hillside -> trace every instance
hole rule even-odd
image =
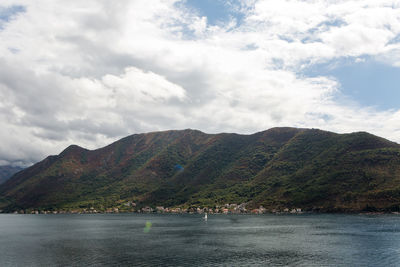
[[[101,210],[105,208],[118,206],[128,201],[135,201],[138,205],[187,206],[211,206],[219,204],[248,202],[249,208],[262,205],[268,209],[278,209],[300,207],[306,210],[335,211],[388,210],[398,210],[400,206],[400,145],[367,133],[338,134],[314,129],[273,128],[266,131],[249,135],[227,134],[207,134],[194,130],[170,131],[131,135],[103,148],[91,150],[72,145],[56,156],[51,156],[17,174],[0,186],[0,208],[9,211],[20,209],[69,209],[94,207]]]
[[[4,165],[5,166],[0,166],[0,184],[4,183],[7,180],[13,175],[19,171],[20,171],[24,168],[16,166]]]

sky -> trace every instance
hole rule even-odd
[[[59,153],[71,143],[90,149],[98,148],[131,134],[173,129],[197,129],[207,133],[231,132],[249,134],[280,126],[315,128],[342,133],[365,131],[400,143],[400,1],[384,0],[188,0],[145,0],[95,1],[1,0],[0,6],[0,166],[6,164],[27,166],[43,159],[48,155]]]

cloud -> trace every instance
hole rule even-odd
[[[5,0],[1,10],[20,5],[24,11],[14,15],[0,30],[0,111],[1,139],[0,158],[3,162],[31,164],[50,154],[58,153],[69,144],[74,143],[90,148],[100,147],[128,134],[169,129],[195,128],[208,132],[229,132],[250,133],[276,126],[315,127],[339,132],[368,131],[400,142],[400,112],[396,110],[379,111],[350,102],[340,101],[341,85],[334,77],[307,77],[302,70],[311,66],[344,58],[363,59],[367,56],[394,66],[399,66],[400,6],[397,1],[303,1],[297,0],[267,1],[232,1],[226,6],[242,16],[240,24],[236,18],[214,25],[208,24],[206,17],[201,17],[181,0],[154,0],[151,5],[143,1],[120,1],[112,4],[106,1],[19,1]]]

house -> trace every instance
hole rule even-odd
[[[255,209],[251,210],[251,213],[254,214],[259,214],[259,209]]]
[[[241,203],[241,204],[237,206],[238,210],[242,213],[246,213],[247,209],[246,208],[246,203]]]
[[[136,203],[132,202],[133,201],[129,201],[125,203],[124,202],[124,206],[131,207],[136,207]]]
[[[143,208],[142,207],[142,212],[144,212],[148,213],[153,212],[153,209],[151,207],[147,206]]]
[[[163,206],[157,206],[156,209],[157,213],[164,213],[165,210]]]
[[[172,211],[170,212],[175,213],[181,213],[181,209],[179,208],[174,208],[170,210]]]

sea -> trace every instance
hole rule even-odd
[[[0,214],[0,266],[400,266],[400,215],[367,215],[321,214],[266,215],[237,215],[209,214],[207,220],[200,214],[58,214],[46,215]]]

